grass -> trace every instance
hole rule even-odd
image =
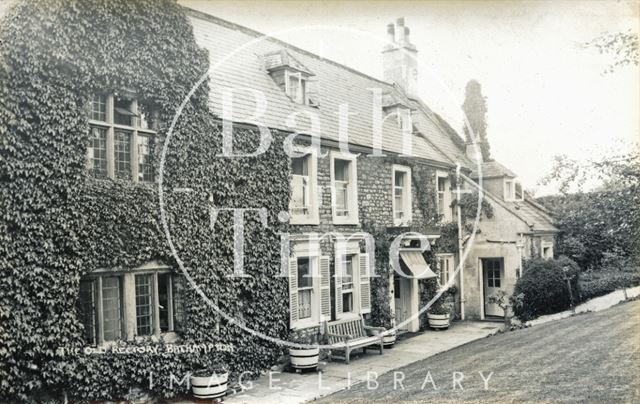
[[[378,388],[369,390],[365,382],[324,398],[324,402],[351,402],[444,401],[495,402],[516,401],[539,402],[640,402],[640,301],[633,301],[595,313],[591,313],[499,335],[474,342],[397,370],[404,373],[403,390],[398,384],[394,390],[394,373],[390,372],[377,377]],[[461,385],[465,390],[453,389],[453,372],[460,372],[465,375]],[[485,379],[492,372],[488,390],[484,390],[484,382],[478,372],[483,372]],[[435,390],[430,382],[424,383],[428,371],[439,390]]]

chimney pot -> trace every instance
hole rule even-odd
[[[393,23],[387,25],[387,34],[389,42],[392,44],[395,42],[395,27]]]
[[[409,27],[404,26],[404,36],[406,41],[409,42],[410,42],[409,37],[410,39],[410,31]]]
[[[397,21],[396,24],[400,27],[404,26],[404,17],[399,17],[398,19],[397,17]]]

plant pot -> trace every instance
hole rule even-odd
[[[450,314],[437,314],[427,313],[429,325],[432,329],[447,329],[450,324]]]
[[[395,344],[397,335],[395,331],[391,332],[391,333],[384,335],[382,339],[383,343],[383,347],[388,349],[393,348],[394,344]]]
[[[310,369],[317,368],[319,360],[319,356],[320,350],[318,346],[313,348],[289,348],[289,352],[291,364],[293,368],[298,369]]]
[[[229,372],[223,373],[214,373],[202,376],[191,375],[190,380],[192,390],[194,397],[201,399],[216,399],[225,396],[227,392]]]

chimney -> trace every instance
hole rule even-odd
[[[479,143],[466,143],[466,147],[465,152],[466,156],[475,164],[483,162],[483,158]]]
[[[384,80],[396,84],[402,88],[410,98],[418,98],[417,53],[416,47],[410,41],[410,28],[405,26],[405,22],[403,17],[397,19],[395,24],[387,24],[387,34],[389,43],[382,49]]]

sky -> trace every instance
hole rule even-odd
[[[479,80],[488,104],[488,134],[493,157],[517,173],[525,187],[541,195],[555,192],[555,188],[538,185],[538,180],[550,171],[553,155],[564,154],[579,160],[598,159],[605,152],[627,150],[640,140],[640,70],[636,66],[621,68],[610,74],[603,74],[612,58],[582,45],[605,32],[640,30],[640,1],[327,1],[257,1],[179,0],[181,4],[276,37],[297,46],[375,77],[382,78],[381,48],[386,42],[386,25],[403,16],[411,31],[411,40],[418,48],[420,95],[434,111],[445,117],[457,131],[461,131],[463,120],[462,108],[465,84],[471,79]]]

